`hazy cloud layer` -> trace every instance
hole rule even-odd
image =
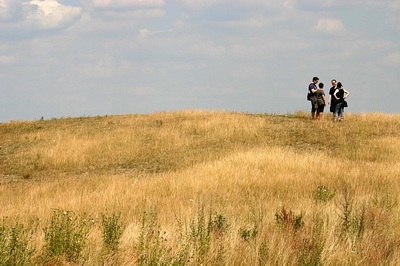
[[[239,0],[234,2],[226,0],[112,0],[0,0],[0,122],[15,119],[34,119],[42,116],[49,117],[157,112],[162,110],[193,109],[224,109],[251,112],[283,113],[309,109],[309,103],[305,101],[306,87],[315,74],[326,84],[325,91],[328,91],[331,78],[339,79],[351,93],[349,112],[399,112],[398,104],[393,101],[400,94],[398,89],[400,64],[400,2],[396,0],[368,1],[360,0]]]

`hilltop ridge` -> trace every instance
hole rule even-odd
[[[219,111],[203,111],[189,110],[176,112],[166,112],[144,115],[99,116],[95,117],[67,118],[39,121],[6,123],[0,126],[1,135],[0,139],[1,151],[0,175],[7,176],[31,177],[48,172],[80,173],[85,172],[114,172],[125,171],[153,173],[178,170],[208,160],[212,160],[236,151],[250,149],[256,147],[289,147],[300,152],[319,150],[325,151],[331,156],[352,159],[357,156],[349,151],[359,149],[371,144],[371,139],[397,136],[399,127],[397,116],[381,114],[349,115],[344,124],[333,124],[327,116],[320,122],[310,120],[308,114],[300,112],[293,114],[280,115],[268,114],[253,114]]]

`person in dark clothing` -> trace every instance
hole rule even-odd
[[[332,86],[329,91],[328,103],[330,106],[330,112],[333,114],[335,111],[336,100],[333,96],[333,95],[337,88],[337,83],[336,79],[331,79],[333,80],[331,82]]]
[[[311,108],[311,115],[312,119],[314,119],[316,114],[316,112],[318,108],[318,106],[316,94],[317,88],[316,84],[318,83],[319,79],[318,77],[313,77],[312,82],[311,84],[310,82],[308,89],[310,94]]]
[[[337,84],[337,88],[333,95],[336,101],[336,103],[334,115],[334,121],[342,121],[344,118],[344,102],[347,97],[348,97],[350,93],[346,90],[343,87],[341,82],[338,82]]]
[[[318,105],[316,117],[319,121],[321,119],[324,111],[324,109],[326,105],[325,93],[323,89],[324,87],[324,85],[321,81],[318,85],[318,88],[316,92],[317,102]]]

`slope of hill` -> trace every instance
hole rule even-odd
[[[18,222],[28,226],[33,220],[38,221],[28,241],[35,251],[30,256],[40,260],[70,261],[83,265],[98,265],[99,261],[111,265],[173,265],[223,264],[228,265],[282,264],[293,265],[350,264],[380,264],[395,265],[400,262],[400,219],[397,214],[399,210],[400,148],[400,115],[378,114],[347,114],[344,123],[333,123],[328,117],[321,121],[313,121],[304,113],[281,115],[189,110],[140,115],[70,118],[28,122],[13,122],[0,125],[0,217],[8,217],[3,222],[3,235]],[[56,210],[81,216],[86,213],[93,218],[94,224],[82,249],[76,257],[69,258],[66,250],[59,255],[49,254],[45,230],[58,214]],[[123,228],[117,248],[104,256],[105,239],[101,229],[105,222],[102,217],[113,217]],[[0,242],[0,251],[9,248],[9,242]]]

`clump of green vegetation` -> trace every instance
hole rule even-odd
[[[275,213],[275,221],[279,228],[286,229],[297,231],[303,227],[304,226],[303,215],[302,213],[298,214],[295,214],[292,210],[288,210],[284,207],[283,206],[280,210]]]
[[[253,226],[245,228],[242,228],[242,226],[239,230],[239,234],[242,239],[247,242],[255,239],[258,233],[258,230],[257,225],[253,225]]]
[[[359,238],[362,237],[365,230],[366,216],[365,218],[366,211],[366,207],[364,203],[359,207],[355,206],[354,199],[354,191],[347,186],[345,186],[343,190],[343,195],[342,199],[339,203],[339,207],[340,211],[339,216],[341,220],[340,231],[342,236],[349,235],[355,235]]]
[[[191,254],[189,260],[193,262],[197,265],[206,263],[223,264],[225,251],[224,242],[224,238],[229,227],[229,224],[226,218],[223,214],[215,213],[213,216],[211,205],[208,216],[206,215],[204,206],[199,206],[196,214],[192,218],[188,232],[186,232],[188,244],[188,254]],[[215,247],[215,252],[214,256],[210,256],[211,248]]]
[[[193,254],[191,259],[193,259],[197,263],[204,263],[205,258],[211,247],[212,236],[211,236],[213,225],[211,210],[208,217],[208,221],[205,213],[204,206],[199,206],[197,214],[193,217],[191,221],[189,230],[188,235],[189,247],[190,251],[188,252]]]
[[[0,266],[23,265],[34,265],[34,254],[35,250],[30,244],[31,239],[32,235],[32,230],[26,227],[22,224],[18,224],[11,226],[7,225],[4,218],[0,226]]]
[[[165,251],[162,245],[162,238],[163,234],[158,223],[157,218],[157,214],[154,210],[149,213],[144,213],[142,220],[142,224],[140,233],[139,238],[138,249],[139,253],[138,260],[138,265],[164,265],[163,261],[165,260]]]
[[[303,238],[302,244],[298,256],[298,265],[307,266],[311,265],[316,266],[323,265],[322,253],[324,249],[326,241],[324,237],[322,229],[323,229],[323,224],[324,222],[318,214],[313,219],[313,225],[312,229],[311,236]]]
[[[54,259],[65,255],[66,260],[72,262],[77,262],[81,257],[81,252],[85,246],[89,231],[94,221],[84,214],[78,215],[70,211],[64,211],[57,209],[55,209],[51,218],[51,223],[45,230],[45,253],[43,259],[45,260]]]
[[[107,249],[114,250],[118,249],[119,241],[123,233],[125,226],[125,225],[120,222],[120,218],[121,214],[117,214],[113,213],[111,216],[107,216],[104,214],[102,214],[102,231],[103,241]]]
[[[204,208],[199,206],[198,211],[191,220],[188,228],[183,227],[181,222],[179,228],[179,237],[176,250],[172,250],[168,245],[168,241],[167,232],[163,230],[158,222],[157,216],[157,212],[153,210],[148,213],[144,213],[142,221],[142,225],[138,241],[138,249],[139,253],[138,260],[138,265],[184,265],[191,264],[198,265],[211,263],[214,264],[222,265],[225,258],[226,249],[224,241],[224,238],[229,228],[229,223],[224,215],[218,213],[206,215]]]
[[[333,199],[336,193],[334,189],[321,185],[319,185],[313,192],[313,199],[318,203],[326,203]]]

